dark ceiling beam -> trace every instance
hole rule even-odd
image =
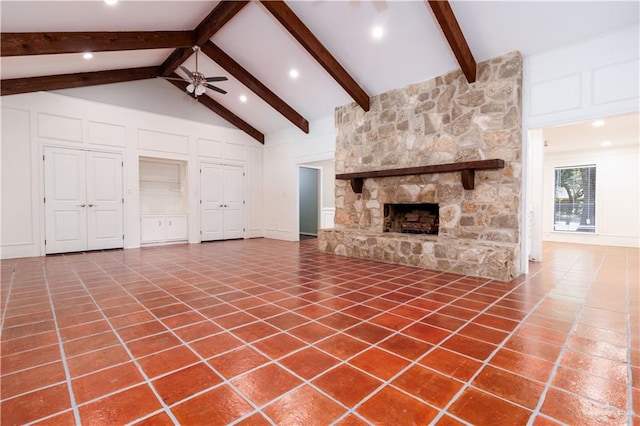
[[[198,25],[194,31],[194,45],[200,46],[209,39],[240,11],[249,1],[232,1],[224,0],[217,4],[205,19]],[[193,51],[190,47],[177,49],[161,64],[161,76],[169,76],[183,63],[192,55]]]
[[[81,73],[44,76],[24,78],[8,79],[0,81],[0,94],[3,96],[24,93],[82,87],[154,78],[158,76],[159,69],[156,65],[151,67],[147,67],[123,69]]]
[[[309,125],[308,121],[280,98],[239,64],[212,42],[207,40],[202,46],[202,52],[209,57],[262,99],[305,133],[309,133]]]
[[[445,0],[429,0],[427,1],[433,12],[454,54],[468,82],[473,84],[476,80],[476,73],[477,65],[472,53],[456,18],[449,2]]]
[[[370,100],[367,94],[322,44],[295,14],[283,1],[266,1],[262,0],[261,3],[289,32],[336,81],[365,111],[369,111],[369,106]]]
[[[196,98],[198,102],[255,139],[262,144],[264,144],[264,134],[253,127],[210,97],[206,95],[202,95]],[[169,76],[180,79],[180,80],[167,80],[178,88],[186,93],[186,87],[189,83],[182,80],[180,76],[175,73]]]
[[[72,53],[110,51],[188,47],[193,46],[196,34],[192,31],[150,31],[148,32],[60,32],[46,33],[42,32],[28,33],[0,33],[0,56],[17,56]]]
[[[227,23],[243,8],[250,2],[247,1],[221,1],[199,25],[195,28],[196,39],[195,44],[201,46],[223,27]]]

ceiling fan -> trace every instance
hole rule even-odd
[[[207,88],[223,94],[227,93],[226,91],[209,83],[213,82],[226,81],[229,79],[225,76],[213,77],[206,77],[205,75],[198,71],[198,54],[200,50],[200,46],[193,46],[193,50],[195,53],[195,71],[191,71],[186,67],[181,65],[180,68],[188,77],[188,79],[180,79],[169,77],[162,77],[168,80],[174,80],[187,81],[190,83],[186,88],[187,92],[193,94],[196,98],[200,95],[204,94]]]

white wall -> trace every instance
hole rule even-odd
[[[188,163],[187,172],[189,227],[189,243],[199,242],[199,165],[201,161],[243,165],[247,173],[246,237],[262,237],[261,172],[263,146],[240,130],[198,123],[182,119],[108,105],[50,93],[33,93],[2,97],[2,168],[1,172],[2,192],[1,241],[3,258],[44,255],[44,217],[43,198],[44,190],[42,158],[44,145],[123,153],[125,208],[124,226],[125,234],[125,248],[139,247],[140,242],[138,161],[140,156],[182,160]]]
[[[621,30],[550,51],[527,57],[525,61],[525,102],[524,107],[528,128],[536,128],[637,111],[639,107],[640,95],[640,27],[635,25]]]
[[[578,243],[632,247],[640,247],[640,174],[638,164],[640,164],[640,150],[637,145],[612,149],[606,149],[583,152],[552,153],[545,156],[543,199],[543,214],[544,240]],[[560,232],[553,231],[554,171],[556,167],[578,166],[596,164],[596,234]]]
[[[298,191],[298,165],[333,159],[335,151],[335,136],[334,117],[330,116],[310,123],[310,134],[304,134],[297,129],[293,128],[267,135],[265,139],[263,171],[264,177],[264,232],[266,237],[291,241],[299,240]]]
[[[523,192],[526,201],[540,199],[540,194],[531,194],[527,191],[536,190],[535,182],[531,183],[529,179],[539,179],[543,173],[545,160],[543,155],[531,155],[541,150],[540,141],[526,138],[529,130],[638,111],[640,99],[639,77],[640,73],[640,26],[636,25],[546,52],[524,58],[523,93],[523,177]],[[531,242],[527,232],[534,236],[546,235],[544,220],[545,213],[541,204],[535,202],[533,211],[524,210],[522,219],[527,225],[522,227],[522,252],[541,260],[541,239]],[[522,261],[526,263],[528,256],[521,256]],[[633,234],[626,235],[633,240]],[[523,264],[524,271],[529,265]]]

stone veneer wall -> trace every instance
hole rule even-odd
[[[477,81],[470,85],[459,71],[372,97],[370,112],[365,112],[355,103],[337,108],[335,114],[337,132],[336,145],[336,173],[344,173],[498,158],[506,161],[505,169],[476,172],[475,190],[463,190],[459,172],[411,176],[366,179],[362,194],[354,194],[348,181],[336,180],[335,230],[322,230],[319,234],[319,246],[322,251],[471,275],[488,277],[506,281],[520,275],[519,246],[521,196],[521,119],[522,57],[517,51],[506,55],[478,64]],[[438,203],[440,207],[440,228],[438,237],[387,233],[382,233],[383,219],[383,203]]]

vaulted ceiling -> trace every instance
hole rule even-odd
[[[285,2],[189,1],[126,1],[110,6],[101,1],[1,1],[2,60],[2,95],[46,90],[151,110],[161,108],[171,115],[171,107],[200,121],[236,126],[263,143],[264,134],[292,126],[308,133],[310,121],[331,115],[335,107],[353,101],[368,109],[369,97],[460,68],[472,82],[476,63],[517,49],[527,56],[638,23],[638,2],[596,2],[378,1],[291,1]],[[209,90],[195,102],[184,95],[185,82],[156,78],[160,76],[186,77],[179,65],[195,70],[192,45],[202,46],[197,69],[207,76],[229,76],[229,81],[214,84],[228,91],[226,95]],[[371,30],[378,25],[385,33],[381,39],[371,38]],[[290,69],[296,69],[300,75],[294,80],[288,76]],[[86,50],[95,53],[91,60],[81,58]],[[243,94],[247,102],[238,100]]]

